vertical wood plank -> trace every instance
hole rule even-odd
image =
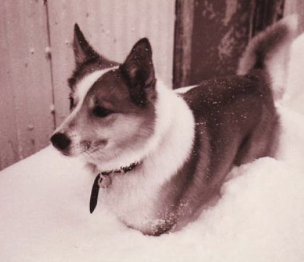
[[[171,87],[172,77],[173,52],[175,9],[175,0],[169,0],[165,1],[161,0],[132,0],[128,1],[114,0],[110,1],[104,0],[94,0],[85,2],[80,0],[70,1],[58,0],[58,1],[48,1],[52,50],[52,60],[54,76],[55,105],[56,109],[56,124],[59,125],[68,114],[68,92],[67,79],[70,75],[74,67],[74,59],[71,45],[73,33],[73,26],[76,21],[79,24],[85,35],[95,49],[108,58],[120,62],[124,60],[134,43],[142,37],[148,37],[152,44],[156,73]]]
[[[194,8],[194,0],[190,0],[186,1],[182,0],[176,0],[176,11],[175,34],[174,59],[173,72],[173,85],[175,89],[182,86],[186,86],[189,81],[191,66],[191,49],[193,28]]]
[[[53,129],[53,116],[50,111],[50,107],[52,103],[52,90],[50,70],[49,71],[50,63],[45,53],[45,51],[48,46],[45,8],[42,1],[28,0],[30,1],[18,1],[2,0],[0,10],[0,28],[1,42],[0,51],[1,63],[0,67],[1,91],[1,101],[0,105],[1,119],[0,129],[1,163],[1,169],[22,158],[26,157],[47,145],[49,136]]]
[[[192,44],[191,68],[190,72],[190,80],[188,84],[194,84],[206,79],[214,77],[227,75],[235,73],[239,57],[241,56],[247,44],[249,37],[250,23],[252,7],[252,1],[228,0],[221,0],[217,1],[207,0],[200,1],[196,0],[194,11],[194,22]]]

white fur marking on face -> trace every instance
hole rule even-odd
[[[76,91],[75,95],[78,97],[79,101],[77,106],[81,107],[83,102],[86,95],[93,85],[101,76],[110,71],[117,68],[118,67],[111,67],[111,68],[100,70],[94,72],[83,78],[76,86]]]
[[[76,107],[73,111],[65,120],[55,131],[54,133],[59,132],[61,131],[59,130],[65,130],[65,129],[67,125],[76,115],[81,108],[86,95],[96,81],[103,75],[108,72],[117,68],[118,67],[113,67],[105,69],[96,71],[86,76],[76,85],[75,92],[75,96],[77,96],[78,100],[77,106]],[[74,137],[77,138],[77,134],[74,134]]]

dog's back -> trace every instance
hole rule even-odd
[[[184,176],[183,182],[184,194],[181,198],[188,203],[188,208],[191,207],[187,212],[194,213],[201,207],[219,193],[220,187],[227,174],[233,165],[238,165],[250,162],[257,158],[272,155],[276,134],[278,131],[278,117],[275,109],[269,82],[266,73],[257,71],[243,77],[237,76],[216,79],[203,82],[200,86],[189,91],[183,95],[194,115],[196,124],[195,129],[196,137],[191,159],[188,165],[195,167],[192,175],[187,169],[186,164],[178,177]]]
[[[199,88],[195,88],[184,94],[184,98],[193,112],[195,119],[197,136],[204,135],[209,137],[210,156],[217,161],[210,160],[211,163],[218,163],[214,168],[221,169],[218,164],[221,158],[225,159],[228,168],[234,163],[239,165],[251,161],[257,158],[271,154],[273,132],[276,128],[278,122],[278,118],[275,109],[270,84],[268,77],[264,72],[255,71],[244,77],[235,76],[215,79],[203,82]]]
[[[260,157],[273,156],[279,131],[279,119],[275,109],[273,92],[278,97],[284,85],[282,75],[286,67],[288,46],[291,42],[296,26],[295,18],[289,18],[273,26],[257,37],[251,42],[240,62],[240,66],[238,70],[239,76],[224,77],[205,81],[196,87],[189,90],[182,95],[192,111],[195,118],[195,144],[190,158],[177,177],[167,184],[166,191],[175,188],[170,183],[177,183],[183,188],[182,193],[178,190],[169,194],[180,194],[179,198],[181,203],[187,203],[187,208],[181,208],[179,212],[179,224],[183,225],[189,219],[189,214],[194,215],[219,192],[222,183],[232,166],[247,163]]]

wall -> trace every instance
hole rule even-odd
[[[130,0],[126,1],[116,0],[94,0],[86,1],[76,0],[72,1],[60,0],[53,1],[39,0],[18,1],[2,0],[0,7],[0,54],[1,60],[0,69],[1,91],[0,110],[1,115],[0,130],[0,170],[19,160],[26,157],[48,145],[48,140],[55,127],[59,125],[68,114],[68,88],[66,82],[73,69],[74,63],[71,43],[73,34],[73,28],[75,21],[79,24],[84,33],[95,49],[111,59],[119,62],[123,60],[130,50],[133,44],[141,37],[149,37],[153,48],[156,72],[171,87],[172,75],[175,10],[175,0]]]
[[[195,84],[203,80],[211,78],[215,76],[222,76],[234,74],[238,63],[238,59],[244,51],[250,38],[263,29],[277,20],[282,17],[283,13],[284,0],[250,0],[252,1],[238,0],[177,0],[177,16],[182,17],[176,22],[174,64],[174,88],[182,86]]]
[[[1,41],[0,50],[1,63],[0,66],[0,77],[1,83],[0,90],[1,94],[0,107],[1,118],[0,127],[0,168],[3,168],[29,155],[43,147],[47,144],[48,138],[54,127],[53,117],[50,110],[52,103],[52,89],[50,69],[51,63],[46,54],[46,49],[49,45],[48,41],[47,26],[47,22],[45,12],[45,7],[42,2],[30,1],[18,1],[2,0],[0,7],[0,37]]]

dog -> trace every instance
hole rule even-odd
[[[280,124],[274,103],[273,93],[283,87],[284,69],[287,60],[286,51],[295,31],[295,18],[279,22],[257,36],[249,44],[240,62],[237,75],[207,80],[195,86],[183,88],[173,91],[156,78],[153,63],[151,46],[147,38],[143,38],[135,44],[123,63],[114,62],[98,54],[85,38],[78,25],[75,23],[73,47],[75,56],[76,68],[68,82],[71,89],[70,100],[71,113],[52,135],[51,140],[53,146],[66,156],[76,156],[86,162],[92,175],[92,185],[90,207],[92,213],[98,200],[115,214],[124,224],[145,234],[154,236],[179,230],[198,217],[202,210],[220,194],[220,189],[227,175],[233,166],[248,163],[258,158],[274,155]]]

